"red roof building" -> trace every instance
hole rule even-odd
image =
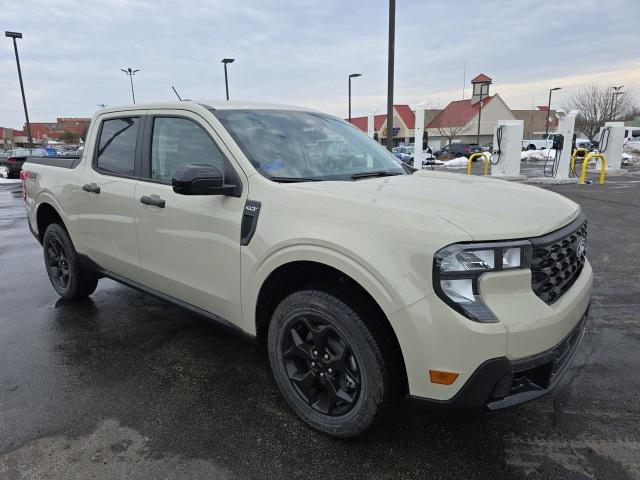
[[[471,81],[472,84],[477,83],[492,83],[492,79],[484,74],[480,74],[473,79]]]
[[[455,101],[448,104],[425,128],[444,128],[460,126],[464,126],[477,116],[480,109],[480,102],[472,103],[471,99]],[[483,98],[482,103],[483,109],[496,95]]]
[[[394,106],[394,146],[403,143],[407,144],[413,142],[413,138],[415,126],[415,115],[410,106],[406,104],[398,104]],[[386,125],[387,118],[386,114],[378,114],[374,116],[374,130],[378,135],[379,140],[384,144],[387,136]],[[352,117],[351,123],[363,132],[368,132],[368,116],[362,117]]]

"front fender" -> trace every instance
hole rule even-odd
[[[307,242],[303,243],[288,244],[275,247],[265,254],[263,258],[254,263],[253,268],[245,264],[250,262],[243,255],[242,264],[250,268],[243,268],[243,285],[242,289],[243,321],[247,333],[255,334],[255,312],[261,287],[270,275],[281,266],[294,262],[307,261],[326,265],[342,272],[354,280],[374,298],[387,317],[410,303],[392,284],[394,278],[390,271],[385,275],[353,252],[343,252],[338,246]]]

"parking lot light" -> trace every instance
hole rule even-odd
[[[227,64],[232,63],[236,60],[232,58],[223,58],[221,62],[224,64],[225,83],[226,97],[227,102],[229,99],[228,77],[227,68]]]
[[[389,0],[389,10],[388,47],[388,79],[387,102],[387,124],[386,147],[391,152],[393,148],[393,101],[394,79],[394,62],[395,40],[395,18],[396,0]]]
[[[624,93],[624,92],[620,90],[623,88],[623,84],[619,86],[613,86],[613,90],[614,90],[612,97],[612,112],[611,119],[612,121],[616,119],[617,95],[620,95]]]
[[[126,69],[122,69],[120,70],[130,77],[131,87],[132,94],[133,104],[135,104],[135,97],[133,83],[132,77],[140,70],[138,69],[133,69],[130,67]]]
[[[13,42],[14,49],[18,73],[21,92],[26,121],[27,130],[28,136],[29,147],[33,146],[33,142],[30,123],[28,113],[25,94],[24,89],[18,52],[16,39],[22,39],[23,37],[22,32],[17,32],[5,31],[5,37],[12,38]]]
[[[563,87],[554,87],[549,90],[548,106],[547,113],[547,118],[545,130],[545,138],[546,140],[548,136],[549,124],[551,120],[551,115],[550,111],[551,101],[552,92],[560,89]]]
[[[362,76],[362,74],[357,73],[353,73],[348,76],[348,119],[351,124],[351,79],[354,78]]]

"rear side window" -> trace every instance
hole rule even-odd
[[[136,143],[139,124],[139,118],[135,117],[128,117],[126,118],[111,119],[103,121],[99,141],[96,164],[98,169],[109,173],[113,173],[122,175],[133,176],[134,172]]]

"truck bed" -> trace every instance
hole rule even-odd
[[[76,167],[80,163],[81,157],[79,156],[72,156],[54,156],[32,157],[27,157],[25,163],[45,165],[63,168],[72,169]]]

